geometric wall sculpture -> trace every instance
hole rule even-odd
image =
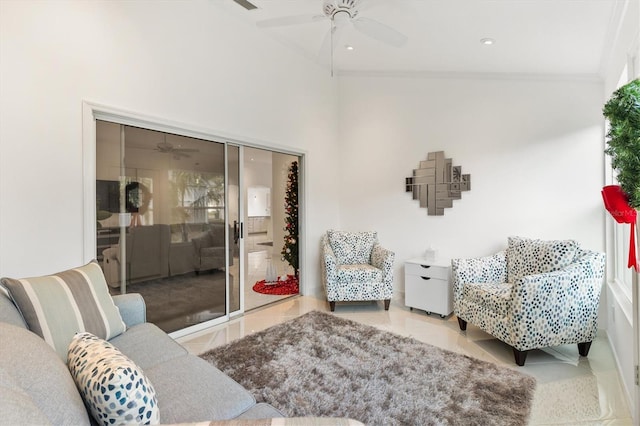
[[[406,178],[405,182],[406,188],[406,192],[412,192],[414,200],[419,200],[419,206],[427,209],[428,215],[444,215],[444,209],[453,207],[453,200],[461,199],[461,192],[470,190],[470,174],[462,174],[462,170],[461,166],[452,166],[452,159],[445,158],[444,151],[428,153],[427,161],[420,161],[418,168],[413,170],[413,176]]]

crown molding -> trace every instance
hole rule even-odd
[[[511,80],[534,81],[575,81],[599,84],[604,82],[602,75],[595,73],[582,73],[562,74],[540,73],[497,72],[479,72],[415,71],[342,71],[338,70],[335,74],[339,77],[362,77],[385,78],[426,79],[453,79],[476,80]]]

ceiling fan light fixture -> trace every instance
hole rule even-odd
[[[340,26],[348,24],[351,20],[352,18],[351,14],[347,11],[344,11],[340,10],[335,13],[332,17],[333,21],[335,22],[336,26]]]
[[[346,50],[351,51],[355,50],[354,49],[354,47],[348,44],[344,46]]]
[[[358,13],[358,6],[359,0],[325,0],[323,7],[323,13],[331,19],[335,19],[341,15],[345,18],[352,19],[357,17]]]
[[[495,44],[495,40],[492,38],[482,38],[480,41],[481,44],[487,46],[489,46]]]

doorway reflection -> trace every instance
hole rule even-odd
[[[270,269],[279,277],[286,277],[295,273],[294,268],[283,257],[281,252],[285,243],[285,218],[287,214],[285,204],[289,169],[292,163],[300,160],[297,156],[261,149],[245,147],[243,169],[244,176],[243,193],[246,201],[244,250],[245,254],[245,284],[244,288],[245,310],[251,310],[297,294],[284,295],[264,294],[254,290],[254,284],[267,279]]]

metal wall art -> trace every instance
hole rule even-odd
[[[428,215],[444,215],[444,209],[453,207],[453,200],[461,199],[461,192],[470,190],[470,174],[462,174],[462,170],[461,166],[452,166],[452,159],[445,158],[444,151],[433,152],[428,153],[427,160],[419,162],[419,168],[413,170],[413,177],[406,177],[406,192],[412,192],[414,200],[419,200],[420,206],[426,208]]]

